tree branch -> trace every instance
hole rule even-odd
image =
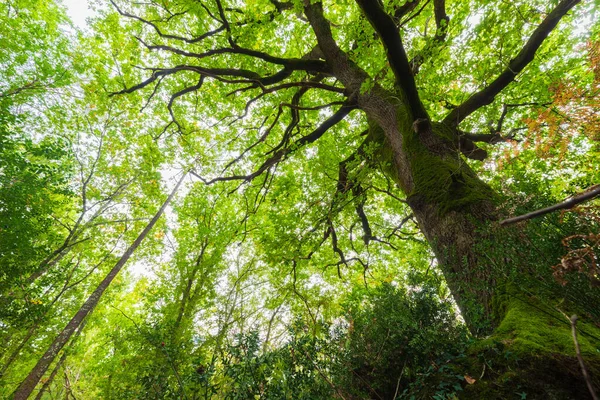
[[[274,153],[270,158],[263,162],[259,168],[251,174],[245,175],[234,175],[214,178],[210,180],[207,180],[192,170],[190,173],[198,178],[207,185],[223,181],[231,181],[242,180],[248,182],[257,177],[278,163],[298,149],[319,139],[325,132],[345,118],[352,110],[356,108],[356,105],[352,103],[347,103],[326,120],[311,133],[298,139],[290,146],[282,148]]]
[[[480,108],[493,102],[495,96],[516,79],[515,78],[534,58],[536,52],[547,37],[557,25],[564,15],[582,0],[561,0],[558,4],[537,28],[536,28],[527,42],[514,59],[512,59],[506,69],[492,82],[486,87],[473,95],[463,103],[449,113],[445,118],[443,122],[449,125],[457,126],[468,116]]]
[[[458,143],[459,149],[464,156],[471,159],[479,161],[485,160],[488,156],[487,152],[476,145],[473,140],[465,135],[466,136],[458,136]]]
[[[356,0],[373,27],[377,32],[386,50],[388,60],[396,78],[396,82],[400,86],[406,97],[413,120],[429,120],[429,117],[420,99],[409,62],[397,28],[391,16],[386,13],[377,0]],[[415,127],[427,128],[427,125],[419,124]]]
[[[600,195],[600,185],[591,186],[586,192],[575,196],[570,199],[560,203],[516,217],[506,219],[500,222],[500,225],[508,225],[530,219],[561,209],[569,209],[579,204],[592,199]]]
[[[431,52],[445,41],[447,34],[448,25],[450,20],[445,10],[445,0],[434,0],[434,12],[436,24],[436,31],[433,39],[429,39],[421,50],[409,62],[412,74],[415,75],[419,72],[419,68],[425,62],[425,56]],[[427,25],[426,24],[425,30],[426,32]]]
[[[293,58],[284,58],[270,55],[264,52],[243,48],[235,44],[231,47],[212,49],[203,53],[198,53],[186,51],[172,46],[164,45],[150,45],[145,43],[140,37],[135,38],[150,50],[162,50],[187,57],[200,59],[207,58],[217,55],[228,54],[235,54],[244,55],[260,59],[266,62],[283,66],[289,70],[301,70],[309,72],[315,72],[328,73],[330,70],[324,61],[315,59]]]
[[[225,30],[225,26],[223,25],[213,30],[207,32],[195,38],[186,38],[181,36],[163,33],[158,26],[154,23],[138,16],[122,11],[113,0],[109,0],[115,8],[119,14],[125,17],[137,20],[153,28],[159,36],[166,39],[170,39],[182,41],[191,44],[197,43],[207,38],[215,35]]]
[[[508,136],[505,137],[500,135],[499,133],[483,134],[470,133],[466,132],[459,131],[460,136],[468,139],[473,142],[481,142],[491,144],[496,144],[509,141],[513,139],[512,137]]]
[[[579,343],[577,339],[577,334],[576,323],[578,318],[577,315],[572,315],[570,319],[572,330],[572,335],[577,357],[579,362],[582,373],[588,389],[593,399],[594,400],[599,400],[599,398],[595,391],[590,377],[584,362],[581,352]]]
[[[434,0],[434,12],[437,30],[435,36],[435,40],[441,42],[445,40],[447,33],[448,26],[450,19],[446,13],[445,6],[445,0]]]
[[[419,4],[420,0],[407,0],[402,6],[395,8],[394,13],[394,17],[398,20],[399,20],[406,15],[413,11],[416,7]]]

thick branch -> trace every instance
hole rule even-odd
[[[464,155],[468,158],[479,161],[482,161],[486,159],[488,155],[486,151],[477,146],[471,139],[465,136],[458,136],[459,145],[459,149],[463,155]]]
[[[450,20],[445,10],[445,0],[434,0],[434,10],[436,25],[436,31],[433,39],[428,40],[423,48],[409,62],[412,74],[414,75],[418,74],[421,65],[425,62],[426,56],[445,41],[447,34],[448,25]],[[426,24],[425,31],[428,29]]]
[[[459,131],[462,137],[466,138],[473,142],[481,142],[491,144],[496,144],[512,140],[512,137],[503,137],[499,133],[485,134],[479,134],[463,132]]]
[[[413,14],[409,17],[399,22],[398,27],[401,28],[405,26],[407,24],[412,20],[420,15],[427,5],[429,4],[430,0],[426,0],[422,6]]]
[[[266,62],[283,66],[289,70],[301,70],[311,72],[319,72],[326,73],[330,71],[326,63],[322,60],[298,58],[284,58],[270,55],[264,52],[243,48],[236,45],[231,47],[212,49],[203,53],[198,53],[186,51],[172,46],[164,45],[150,45],[146,43],[141,39],[136,38],[150,50],[163,50],[187,57],[201,59],[224,54],[235,54],[244,55],[256,58]]]
[[[445,10],[445,0],[434,0],[434,12],[437,30],[435,36],[435,40],[439,42],[443,42],[446,37],[448,25],[450,20]]]
[[[356,176],[350,177],[348,169],[349,165],[358,161],[365,156],[363,144],[368,143],[368,139],[356,150],[358,151],[339,163],[339,167],[337,187],[337,193],[344,194],[351,190],[353,197],[357,201],[355,208],[357,215],[360,219],[364,235],[363,238],[365,245],[369,244],[370,240],[374,238],[372,232],[368,219],[364,211],[365,197],[364,199],[365,190]]]
[[[391,67],[395,75],[397,83],[401,88],[405,95],[412,115],[412,120],[428,120],[429,117],[419,97],[418,91],[414,80],[409,62],[397,28],[391,16],[384,11],[377,0],[356,0],[359,5],[380,37],[387,52],[387,57]]]
[[[495,97],[499,93],[512,82],[515,78],[534,58],[536,52],[550,33],[557,25],[563,16],[577,4],[582,0],[562,0],[535,30],[525,45],[517,55],[509,64],[505,70],[492,82],[486,87],[473,95],[467,100],[449,113],[447,117],[444,119],[444,123],[456,126],[472,113],[484,106],[492,103]]]
[[[399,20],[400,19],[414,10],[418,4],[419,4],[420,0],[408,0],[401,6],[396,8],[394,12],[394,17]]]

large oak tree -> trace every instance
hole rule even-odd
[[[293,163],[302,156],[310,169],[311,148],[331,148],[340,165],[329,195],[334,195],[316,229],[324,233],[320,245],[329,240],[340,261],[337,266],[353,261],[339,239],[334,213],[351,203],[362,226],[364,244],[381,239],[372,228],[365,210],[369,172],[379,171],[399,189],[433,251],[465,321],[474,335],[491,334],[517,342],[535,334],[542,343],[553,335],[552,319],[544,315],[543,288],[522,277],[537,259],[523,256],[531,243],[522,227],[500,227],[502,197],[475,173],[468,160],[483,161],[489,156],[477,143],[495,144],[509,142],[520,129],[525,109],[551,107],[551,88],[574,63],[572,50],[585,35],[573,28],[574,15],[585,13],[587,5],[574,0],[517,3],[424,1],[288,2],[279,1],[239,3],[218,0],[212,3],[139,6],[112,3],[121,15],[136,22],[136,39],[147,49],[140,81],[124,81],[119,95],[145,90],[151,101],[163,96],[171,118],[161,133],[191,138],[200,131],[228,156],[226,161],[210,161],[205,153],[194,174],[208,185],[231,180],[245,183],[258,180],[266,189],[281,163]],[[531,320],[542,326],[536,334],[531,331]]]

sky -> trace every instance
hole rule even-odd
[[[87,27],[86,18],[92,16],[92,12],[89,7],[89,3],[88,0],[62,0],[63,4],[67,7],[67,12],[69,16],[73,22],[76,26],[82,29]]]

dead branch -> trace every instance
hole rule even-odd
[[[500,225],[508,225],[530,219],[553,212],[554,211],[564,209],[569,209],[579,204],[592,199],[600,195],[600,185],[593,186],[583,193],[575,196],[570,199],[554,205],[541,209],[519,216],[506,219],[500,222]]]

